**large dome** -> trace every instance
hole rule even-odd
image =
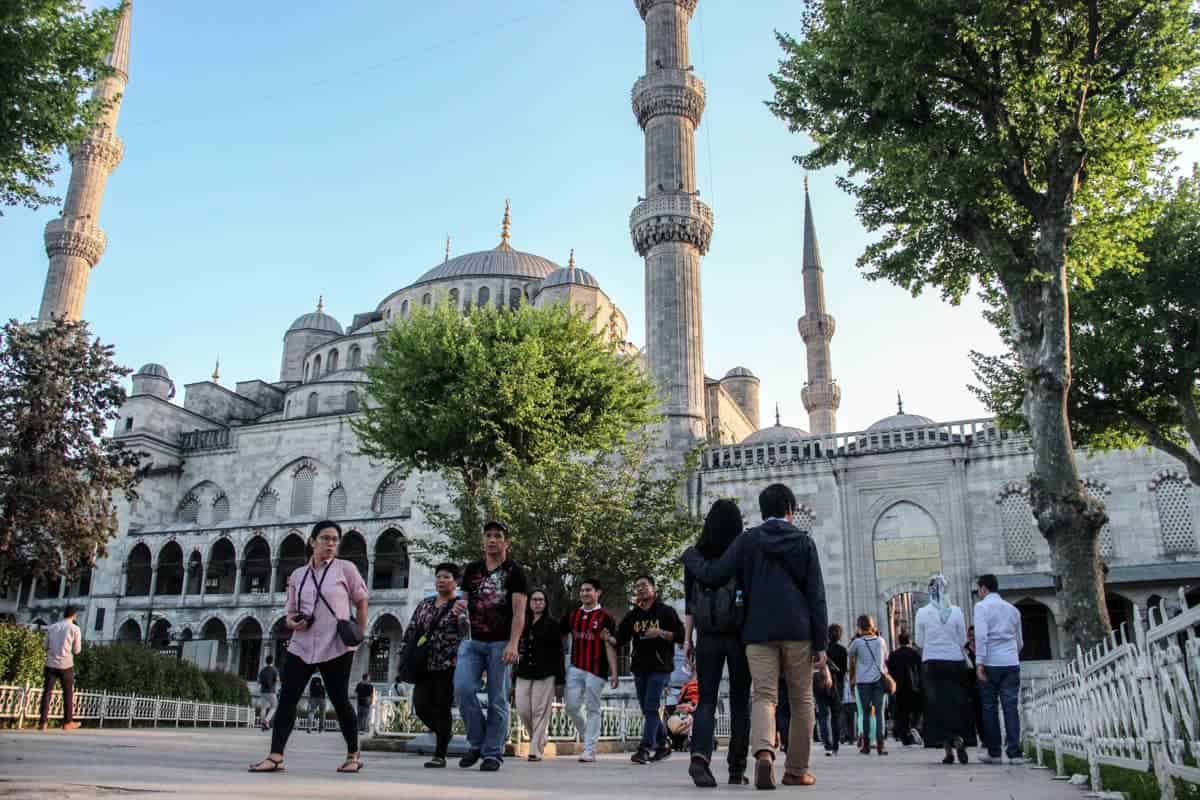
[[[782,442],[810,437],[810,434],[802,429],[783,425],[777,422],[774,426],[761,429],[747,436],[740,444],[749,445]]]
[[[160,364],[151,362],[144,365],[134,374],[138,376],[159,377],[165,379],[170,380],[169,374],[166,368]]]
[[[429,270],[417,279],[412,286],[438,281],[472,277],[513,277],[531,280],[542,280],[560,268],[557,263],[539,256],[503,246],[495,249],[470,253],[450,259]]]
[[[919,427],[935,424],[935,420],[921,415],[911,414],[901,412],[879,420],[871,425],[867,430],[876,432],[881,431],[904,429]]]
[[[289,328],[289,332],[301,330],[312,330],[335,333],[340,336],[344,333],[342,326],[333,316],[324,313],[323,295],[319,300],[316,311],[302,315],[295,320]]]

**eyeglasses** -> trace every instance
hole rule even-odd
[[[340,538],[336,536],[318,536],[317,541],[323,544],[337,544]]]

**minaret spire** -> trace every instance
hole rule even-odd
[[[505,207],[502,223],[501,241],[496,250],[512,250],[510,245],[511,211],[510,201],[506,198]]]
[[[444,261],[449,261],[450,257],[451,249],[451,235],[447,234],[445,246],[445,257]]]
[[[123,144],[116,132],[122,96],[128,82],[132,13],[132,0],[124,0],[111,51],[105,62],[115,71],[97,83],[92,96],[110,102],[95,125],[69,153],[72,166],[66,198],[61,216],[47,224],[44,235],[49,267],[38,320],[62,319],[75,320],[81,319],[90,271],[99,261],[106,248],[106,237],[98,224],[107,178],[120,162],[123,154]]]
[[[840,403],[840,389],[832,377],[830,341],[835,332],[835,319],[827,313],[823,280],[823,272],[808,186],[808,176],[804,176],[804,225],[802,259],[802,269],[806,314],[798,320],[799,331],[806,347],[808,380],[802,391],[802,401],[809,414],[809,427],[812,433],[822,435],[836,432],[836,413]]]
[[[645,74],[635,82],[632,92],[633,113],[644,133],[645,194],[631,214],[630,225],[635,250],[645,259],[646,289],[646,352],[650,372],[659,388],[665,421],[667,446],[674,452],[684,452],[706,437],[700,266],[711,240],[713,221],[711,209],[697,198],[694,137],[705,107],[704,85],[691,69],[688,45],[688,26],[699,0],[634,0],[645,25]]]
[[[216,360],[214,371],[211,377],[212,382],[220,384],[220,361],[218,356]]]

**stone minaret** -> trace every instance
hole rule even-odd
[[[668,448],[683,451],[706,436],[700,283],[700,259],[707,252],[712,232],[712,212],[697,196],[695,166],[695,129],[699,125],[705,102],[704,84],[692,73],[689,61],[688,24],[699,0],[634,0],[646,27],[646,74],[633,85],[632,107],[645,139],[645,194],[631,213],[630,224],[634,248],[645,260],[646,288],[646,350],[649,367],[662,392]]]
[[[71,174],[62,216],[46,225],[44,237],[50,263],[38,320],[47,321],[53,318],[81,319],[90,271],[99,261],[106,247],[106,237],[98,224],[105,186],[109,175],[118,166],[123,154],[123,144],[116,132],[122,94],[127,84],[131,29],[132,1],[125,0],[114,39],[114,47],[106,62],[116,72],[99,82],[94,91],[94,96],[105,99],[115,99],[82,141],[70,150]]]
[[[833,381],[830,351],[830,341],[835,332],[835,320],[826,310],[823,274],[809,194],[807,176],[804,180],[805,202],[803,244],[803,275],[805,315],[798,320],[798,328],[807,350],[807,381],[802,391],[802,401],[809,414],[809,429],[814,434],[825,435],[836,431],[836,413],[840,403],[840,387]]]

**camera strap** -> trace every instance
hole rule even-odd
[[[314,606],[312,610],[314,614],[317,606],[317,598],[323,599],[321,592],[321,588],[332,564],[332,559],[326,566],[319,581],[314,575],[313,579],[316,595],[314,599]],[[303,577],[297,592],[297,602],[298,612],[303,614],[302,604],[303,602],[303,590],[305,585],[313,571],[310,563]]]

